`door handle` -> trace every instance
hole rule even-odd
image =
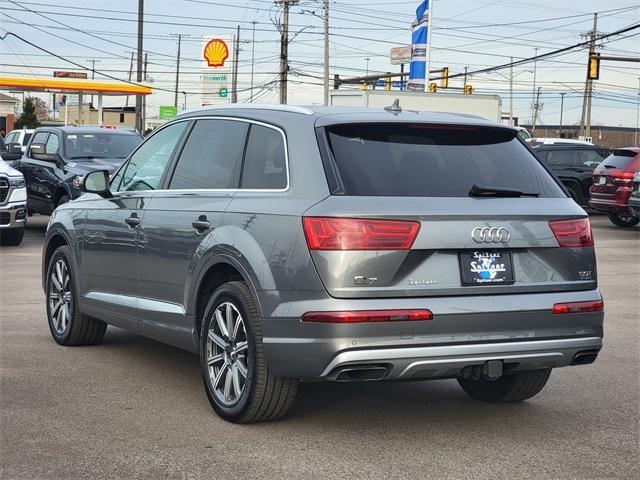
[[[136,213],[132,213],[131,216],[125,219],[125,223],[129,225],[132,229],[133,228],[137,227],[140,223],[140,217],[139,219]]]
[[[192,222],[192,225],[195,230],[199,233],[201,233],[205,231],[210,229],[211,225],[206,216],[205,215],[201,215],[196,221]]]

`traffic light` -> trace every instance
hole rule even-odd
[[[600,71],[600,53],[595,53],[589,57],[588,74],[587,78],[590,80],[598,80]]]
[[[474,90],[472,85],[470,84],[465,84],[464,89],[464,94],[469,95],[473,94]]]
[[[445,66],[442,70],[441,87],[441,88],[445,89],[448,88],[449,84],[449,68]]]
[[[431,82],[430,84],[429,82],[429,92],[432,93],[436,93],[437,91],[437,84],[435,82]]]

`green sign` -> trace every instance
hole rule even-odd
[[[160,106],[159,109],[159,118],[162,119],[171,119],[177,116],[177,108],[174,106]]]
[[[218,92],[219,96],[223,98],[227,98],[228,96],[228,88],[225,87],[221,87]]]

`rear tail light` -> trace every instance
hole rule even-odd
[[[594,245],[590,222],[588,218],[581,219],[549,221],[549,225],[558,242],[560,247],[589,247]]]
[[[426,309],[420,309],[416,310],[382,310],[360,311],[313,312],[305,313],[302,317],[302,322],[315,323],[347,324],[358,323],[402,322],[415,321],[425,321],[434,319],[431,311]]]
[[[413,221],[382,220],[328,217],[303,217],[303,226],[308,246],[312,250],[409,250],[413,244],[420,228],[420,223]]]
[[[598,300],[596,301],[587,301],[555,304],[552,309],[552,314],[588,313],[595,312],[604,312],[604,304],[603,300]]]
[[[626,184],[631,183],[635,174],[634,172],[612,172],[610,176],[611,176],[614,183],[622,184]]]

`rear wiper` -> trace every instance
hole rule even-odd
[[[539,193],[527,193],[520,189],[498,187],[482,186],[474,184],[471,188],[468,194],[471,197],[521,197],[525,196],[530,197],[539,197]]]
[[[618,167],[610,165],[609,165],[604,165],[604,168],[610,169],[614,169]]]

